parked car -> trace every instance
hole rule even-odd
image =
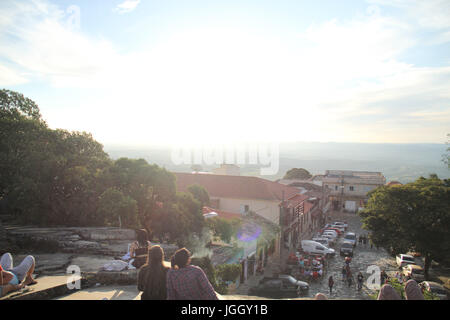
[[[449,298],[449,294],[447,290],[440,284],[436,282],[428,281],[424,281],[418,284],[421,287],[422,291],[427,291],[442,300],[448,300]]]
[[[342,235],[342,231],[340,230],[338,229],[340,228],[329,227],[323,230],[326,231],[334,231],[336,232],[338,236],[341,236]]]
[[[353,256],[353,251],[354,247],[353,243],[345,241],[345,242],[342,243],[340,250],[340,255],[343,256]]]
[[[329,234],[333,236],[333,238],[336,238],[334,239],[338,238],[338,235],[335,231],[331,230],[326,230],[324,231],[323,231],[322,235],[327,234]]]
[[[412,264],[407,264],[409,265],[404,266],[402,270],[402,273],[403,277],[409,280],[409,279],[413,279],[419,282],[424,280],[424,269],[420,266]]]
[[[315,241],[318,242],[327,247],[330,247],[332,243],[330,240],[331,239],[319,237],[315,237],[311,239],[313,240],[311,241]]]
[[[404,254],[398,254],[396,257],[396,262],[399,267],[400,268],[401,268],[409,264],[417,265],[413,256]]]
[[[336,229],[340,231],[340,235],[341,234],[345,232],[345,228],[343,226],[339,225],[332,225],[332,227],[330,228]]]
[[[337,237],[336,233],[329,231],[325,231],[318,237],[321,237],[325,235],[328,235],[328,239],[329,238],[331,237],[334,241],[338,238]]]
[[[329,242],[330,246],[334,246],[336,239],[335,237],[330,234],[321,234],[323,235],[319,235],[318,237],[323,238],[325,238],[329,240]]]
[[[333,223],[333,225],[342,226],[344,229],[345,227],[345,231],[348,227],[348,224],[344,221],[345,222],[337,221]]]
[[[296,280],[296,279],[290,276],[284,278],[279,276],[274,278],[263,278],[258,285],[249,289],[248,294],[254,296],[259,296],[271,298],[295,298],[305,294],[309,289],[309,285],[305,282]]]
[[[278,277],[278,278],[283,280],[283,281],[286,285],[299,286],[300,286],[300,291],[301,295],[305,295],[308,293],[309,289],[309,285],[307,282],[299,280],[290,275],[286,274],[280,274]]]
[[[344,236],[344,240],[345,242],[349,242],[353,244],[353,246],[356,246],[356,234],[352,232],[347,232]]]
[[[320,243],[310,240],[302,240],[301,243],[301,248],[305,253],[318,254],[324,255],[327,256],[334,256],[335,254],[335,250],[327,247],[325,246]]]
[[[342,234],[342,231],[338,228],[337,227],[330,224],[328,224],[326,225],[321,230],[320,228],[320,232],[324,232],[326,230],[332,230],[338,233],[339,236],[341,232]]]

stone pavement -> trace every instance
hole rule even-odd
[[[369,294],[374,293],[364,285],[362,290],[358,293],[356,279],[358,272],[361,272],[365,278],[364,284],[370,274],[366,273],[368,266],[375,265],[385,270],[389,274],[394,274],[398,270],[394,259],[383,249],[370,248],[370,244],[356,246],[350,267],[355,281],[350,288],[342,279],[341,270],[344,264],[344,258],[339,255],[340,246],[344,240],[340,236],[334,248],[336,251],[336,256],[328,260],[328,267],[321,281],[310,283],[310,296],[314,296],[315,294],[320,292],[325,294],[331,299],[358,299],[365,300],[370,299]],[[352,232],[356,233],[357,237],[362,234],[368,235],[368,231],[362,229],[362,225],[359,215],[352,213],[333,212],[331,215],[332,222],[337,221],[347,221],[349,226],[346,232]],[[328,279],[329,275],[333,276],[334,282],[333,292],[329,296]]]
[[[336,257],[328,259],[327,267],[322,278],[316,281],[310,283],[310,288],[308,296],[310,298],[314,297],[317,293],[324,293],[331,299],[370,299],[369,294],[374,293],[364,286],[361,292],[357,291],[356,282],[350,287],[342,281],[341,269],[344,264],[344,258],[339,255],[340,246],[343,241],[341,236],[334,247],[336,251]],[[370,248],[369,243],[365,247],[358,245],[355,249],[351,265],[352,272],[355,279],[358,272],[362,272],[366,280],[369,275],[366,272],[368,266],[373,265],[379,266],[381,270],[385,269],[388,275],[393,275],[398,270],[394,259],[383,249]],[[362,229],[362,224],[358,214],[350,213],[332,212],[331,217],[332,221],[347,221],[349,226],[347,231],[356,233],[357,237],[361,234],[368,234],[368,231]],[[249,277],[247,281],[236,289],[235,293],[241,295],[247,295],[249,288],[258,284],[260,280],[265,276],[271,276],[280,269],[277,264],[269,262],[265,269],[264,275],[256,275]],[[332,274],[335,284],[332,295],[329,295],[328,278]],[[286,259],[289,253],[285,252]],[[309,238],[313,238],[311,234]]]
[[[7,296],[0,298],[0,300],[7,300],[11,299],[16,300],[40,300],[52,298],[52,297],[62,295],[67,293],[69,289],[67,287],[67,276],[63,275],[57,276],[37,277],[37,284],[30,286],[28,286],[23,289],[19,291],[9,293]]]

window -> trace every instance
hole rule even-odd
[[[349,191],[354,191],[354,186],[349,186]]]
[[[337,191],[338,190],[338,186],[336,185],[335,187],[335,191]]]
[[[316,250],[318,250],[323,251],[324,249],[322,247],[316,246]]]

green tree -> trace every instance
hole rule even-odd
[[[20,114],[25,116],[28,118],[36,120],[41,120],[41,116],[40,111],[38,106],[35,102],[30,99],[23,96],[23,94],[9,90],[3,89],[0,92],[0,110],[6,111],[12,114]]]
[[[114,188],[109,188],[100,196],[98,206],[96,219],[98,219],[101,225],[119,226],[121,224],[123,227],[134,228],[138,227],[137,214],[137,202],[130,197],[125,195],[120,191]]]
[[[362,218],[364,228],[371,231],[371,240],[377,245],[385,248],[395,254],[412,250],[421,253],[425,258],[424,272],[427,278],[430,265],[432,260],[443,262],[450,254],[450,234],[449,230],[450,220],[450,186],[433,175],[427,179],[422,177],[414,182],[399,186],[387,187],[380,187],[372,191],[366,207],[360,214]]]
[[[218,217],[214,217],[206,220],[206,224],[213,232],[215,236],[219,236],[223,241],[228,243],[230,242],[233,235],[235,235],[236,231],[235,224],[223,218]]]
[[[284,179],[293,180],[291,179],[296,179],[305,180],[311,178],[312,176],[306,169],[300,168],[293,168],[289,170],[288,170],[283,178]]]
[[[150,221],[153,220],[152,215],[157,215],[160,203],[174,201],[176,193],[175,178],[173,174],[158,166],[148,164],[146,160],[142,159],[119,158],[111,166],[102,171],[100,175],[100,184],[109,187],[114,187],[137,201],[139,223],[150,231]]]
[[[204,187],[197,184],[193,184],[193,185],[188,186],[188,192],[191,193],[194,198],[199,201],[202,207],[205,206],[209,206],[210,204],[210,199],[209,195],[207,191]]]

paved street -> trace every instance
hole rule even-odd
[[[350,288],[342,279],[341,270],[344,264],[344,258],[339,255],[340,244],[344,241],[341,236],[333,248],[336,250],[336,257],[328,259],[328,266],[322,278],[315,282],[310,282],[310,286],[309,297],[313,297],[318,293],[324,293],[331,299],[371,299],[367,296],[372,292],[364,285],[370,274],[366,273],[368,266],[373,265],[379,266],[381,270],[385,270],[390,275],[394,275],[398,270],[394,259],[383,248],[377,249],[374,246],[371,250],[369,243],[365,246],[357,244],[352,261],[350,265],[354,280],[359,272],[362,272],[365,278],[363,289],[359,292],[357,291],[356,280]],[[357,238],[361,234],[367,234],[368,232],[362,229],[362,224],[357,214],[341,213],[332,213],[332,221],[347,221],[349,226],[347,232],[356,232]],[[241,285],[236,291],[237,294],[247,294],[249,287],[256,285],[262,276],[252,276],[246,283]],[[331,274],[335,282],[332,295],[329,295],[328,278]],[[270,273],[270,265],[267,269],[269,275]]]
[[[328,260],[328,267],[321,281],[310,283],[310,296],[314,296],[317,292],[326,293],[329,298],[350,299],[370,299],[367,294],[371,293],[365,285],[365,283],[370,274],[366,273],[368,266],[373,265],[379,266],[381,270],[385,270],[390,275],[398,271],[393,258],[383,249],[370,248],[369,243],[366,246],[357,244],[352,261],[350,265],[354,280],[355,280],[352,286],[348,288],[348,284],[342,280],[341,270],[344,265],[344,258],[339,255],[340,244],[344,241],[341,236],[335,246],[336,256]],[[354,214],[338,213],[332,215],[332,221],[347,221],[349,226],[347,232],[355,232],[358,238],[360,234],[367,234],[368,232],[362,229],[362,224],[358,215]],[[359,293],[357,289],[356,278],[358,272],[362,272],[365,278],[363,288]],[[329,295],[328,278],[331,274],[335,282],[332,295]]]

